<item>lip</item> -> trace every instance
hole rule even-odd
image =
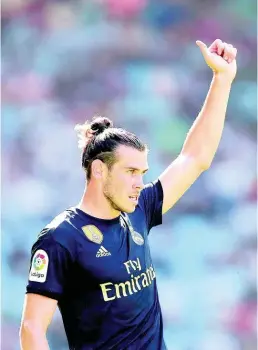
[[[137,195],[133,195],[135,196],[129,196],[129,199],[135,204],[139,203],[138,202],[139,196]],[[135,198],[130,198],[133,197]]]

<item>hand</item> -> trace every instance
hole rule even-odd
[[[209,48],[201,41],[196,41],[196,43],[199,47],[206,62],[209,67],[213,70],[215,74],[223,75],[224,76],[232,81],[235,77],[237,70],[236,60],[237,50],[233,45],[222,42],[219,38],[213,42]]]

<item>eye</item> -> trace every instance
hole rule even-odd
[[[134,169],[130,169],[129,168],[128,173],[133,174],[135,174],[136,170]]]

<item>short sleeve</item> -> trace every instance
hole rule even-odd
[[[26,288],[26,293],[33,293],[43,295],[54,299],[59,300],[63,293],[72,264],[72,260],[69,251],[54,239],[50,233],[47,233],[39,238],[37,242],[33,245],[31,253],[30,269],[27,287]]]
[[[142,206],[146,216],[147,220],[148,232],[149,232],[151,228],[156,226],[162,224],[162,217],[163,195],[163,191],[161,183],[159,179],[154,182],[147,184],[142,191],[140,197],[139,202],[140,200],[140,206]]]

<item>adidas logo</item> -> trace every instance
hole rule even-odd
[[[110,252],[106,250],[102,245],[97,252],[96,255],[96,257],[101,257],[110,256],[111,254]]]

